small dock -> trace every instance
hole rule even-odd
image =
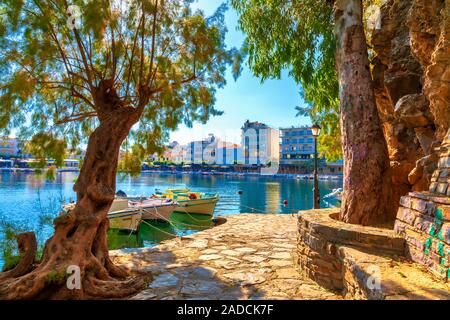
[[[136,300],[159,299],[296,299],[300,300],[327,299],[341,299],[340,296],[321,287],[295,269],[293,254],[296,248],[297,234],[297,218],[291,215],[259,214],[239,214],[226,217],[227,222],[219,226],[184,237],[165,241],[159,245],[151,248],[115,250],[110,252],[112,258],[115,263],[128,267],[132,272],[144,274],[151,273],[154,277],[148,288],[131,298]]]

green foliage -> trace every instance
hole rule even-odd
[[[119,161],[118,166],[118,172],[121,173],[129,174],[132,176],[136,176],[140,174],[142,169],[142,164],[146,157],[146,150],[142,145],[138,144],[134,144],[131,149],[131,153],[128,149],[128,140],[125,143],[126,148],[127,148]]]
[[[66,152],[66,146],[67,148],[66,141],[55,138],[52,134],[40,132],[34,135],[31,140],[25,146],[26,151],[31,154],[36,158],[37,162],[34,163],[34,166],[38,168],[42,168],[46,167],[47,161],[48,158],[55,161],[56,166],[60,167],[64,165],[64,161]]]
[[[45,281],[47,284],[58,283],[65,281],[67,279],[68,275],[66,271],[66,270],[63,269],[59,271],[53,270],[50,271],[45,279]]]
[[[255,75],[259,76],[263,81],[272,78],[280,78],[283,70],[288,70],[290,75],[301,85],[301,93],[308,107],[297,107],[298,115],[309,115],[313,121],[321,124],[324,133],[320,139],[319,151],[330,161],[341,157],[340,133],[339,126],[339,91],[334,56],[336,44],[333,32],[332,15],[332,7],[328,1],[306,0],[291,1],[287,0],[231,0],[232,5],[240,14],[239,23],[240,27],[246,35],[244,50],[248,55],[248,62]]]
[[[226,31],[224,16],[227,6],[222,4],[212,16],[206,17],[201,10],[193,12],[190,7],[193,0],[143,0],[121,1],[95,0],[74,0],[69,3],[64,0],[0,0],[0,133],[7,133],[13,128],[20,128],[19,136],[24,140],[33,137],[31,150],[41,158],[54,158],[58,163],[65,148],[73,149],[88,142],[87,138],[99,124],[99,108],[96,91],[102,81],[110,81],[122,105],[140,110],[141,117],[130,136],[150,154],[154,152],[168,140],[169,131],[177,128],[183,122],[190,127],[196,121],[205,122],[212,116],[221,114],[214,106],[216,89],[225,86],[225,72],[228,65],[234,64],[233,69],[236,74],[240,73],[239,52],[235,49],[227,49],[224,43]],[[77,5],[80,11],[79,25],[69,23],[78,17],[73,13],[69,16],[68,5]]]
[[[0,247],[2,248],[2,252],[1,252],[4,263],[2,271],[6,271],[12,269],[16,266],[20,259],[19,252],[18,254],[16,239],[16,235],[24,231],[20,227],[11,223],[1,222],[0,226],[1,228]]]

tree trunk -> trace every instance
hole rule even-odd
[[[14,277],[3,281],[0,285],[0,299],[67,299],[112,298],[128,296],[143,286],[144,281],[141,277],[129,280],[117,280],[126,278],[129,273],[125,270],[114,266],[109,258],[106,234],[109,224],[107,214],[115,195],[116,179],[116,172],[120,148],[123,141],[127,136],[131,128],[138,120],[139,116],[134,108],[118,106],[116,96],[113,90],[103,88],[99,85],[96,105],[99,113],[100,125],[90,136],[83,165],[74,188],[77,195],[77,202],[75,208],[68,213],[55,219],[55,232],[45,245],[42,259],[34,270],[20,277]],[[81,289],[70,289],[67,285],[68,272],[73,266],[78,267],[81,275]]]
[[[337,44],[336,61],[338,70],[340,90],[340,118],[342,134],[342,142],[344,158],[344,192],[340,216],[342,221],[354,224],[375,225],[394,219],[395,215],[392,211],[391,200],[391,184],[388,152],[376,106],[372,81],[369,64],[367,47],[362,18],[362,0],[336,0],[334,6],[334,15]]]

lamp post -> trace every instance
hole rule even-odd
[[[314,158],[314,180],[313,199],[314,203],[313,204],[313,208],[316,209],[320,209],[320,191],[318,185],[318,164],[317,143],[317,138],[320,134],[321,128],[318,124],[314,124],[311,129],[312,129],[312,134],[314,138],[315,142]]]

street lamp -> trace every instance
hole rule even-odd
[[[313,208],[316,209],[320,209],[320,193],[318,185],[318,164],[317,143],[317,138],[320,134],[321,128],[318,124],[314,124],[311,129],[315,141],[314,162],[314,179],[313,200],[314,201]]]

